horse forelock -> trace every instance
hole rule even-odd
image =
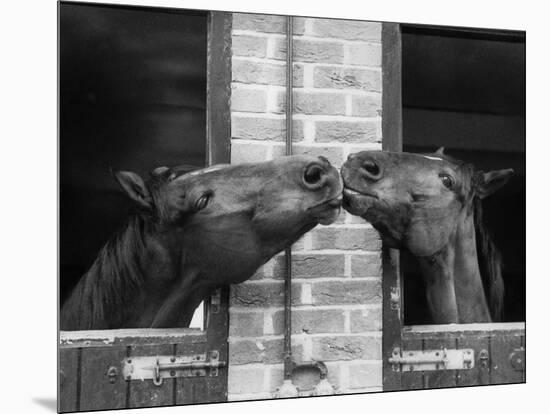
[[[483,221],[482,204],[481,199],[475,196],[473,201],[474,209],[474,218],[476,237],[476,242],[478,253],[478,262],[481,276],[492,315],[493,321],[500,321],[502,318],[504,295],[504,284],[501,269],[502,258],[488,231]]]

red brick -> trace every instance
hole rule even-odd
[[[343,142],[347,143],[354,142],[381,142],[380,127],[379,129],[380,122],[377,120],[359,121],[316,121],[315,126],[315,141],[320,142]]]
[[[314,145],[310,145],[303,143],[305,144],[297,144],[293,146],[293,154],[302,154],[316,156],[323,156],[328,159],[333,166],[339,169],[343,163],[343,151],[341,147],[332,146]]]
[[[269,368],[266,367],[266,369],[270,369],[269,378],[268,390],[272,393],[273,393],[282,385],[284,378],[284,371],[282,366],[273,366]]]
[[[381,116],[382,112],[381,95],[353,95],[352,98],[352,116],[372,117]]]
[[[266,90],[258,89],[253,89],[238,87],[233,87],[231,94],[231,111],[248,112],[266,112],[267,106],[267,94]]]
[[[363,280],[356,279],[352,280],[344,279],[341,281],[325,281],[312,283],[311,289],[312,295],[313,305],[329,305],[352,304],[380,304],[382,299],[381,281]]]
[[[340,277],[344,276],[344,254],[314,254],[294,253],[292,256],[292,275],[293,279],[298,278]],[[273,273],[275,278],[284,278],[285,270],[285,260],[284,256],[276,256],[275,260]]]
[[[229,336],[234,337],[259,336],[263,335],[264,317],[263,312],[230,312],[229,317],[230,322],[229,325]]]
[[[317,360],[328,361],[364,359],[369,360],[378,360],[382,358],[381,345],[381,338],[364,336],[342,336],[332,337],[328,336],[326,337],[316,337],[312,338],[312,359]]]
[[[353,65],[378,66],[381,66],[381,44],[373,44],[365,43],[363,44],[353,44],[349,46],[349,63]]]
[[[256,340],[241,340],[229,343],[229,363],[233,365],[239,365],[253,363],[261,363],[268,364],[279,363],[283,361],[284,348],[283,347],[283,339],[260,339]],[[292,345],[292,353],[298,355],[302,355],[302,345]]]
[[[362,363],[358,364],[350,364],[348,369],[349,371],[349,389],[355,389],[371,387],[378,387],[382,386],[382,365],[378,363]]]
[[[231,128],[232,138],[237,138],[254,140],[273,141],[284,141],[286,134],[286,123],[284,117],[277,118],[263,117],[252,117],[233,114],[232,119],[232,123]],[[303,140],[303,122],[296,119],[293,123],[293,141],[299,141]]]
[[[350,322],[351,332],[355,333],[359,333],[373,331],[382,331],[382,310],[380,306],[375,308],[369,308],[358,310],[352,310],[350,313]]]
[[[314,69],[314,86],[320,88],[343,89],[348,89],[381,92],[381,72],[377,70],[358,68],[342,68],[331,66],[319,66]]]
[[[293,112],[296,114],[321,115],[345,115],[346,111],[346,100],[344,95],[340,93],[320,92],[316,92],[304,91],[299,88],[295,88],[293,92]],[[284,113],[286,106],[286,93],[284,89],[277,93],[276,106],[272,111],[276,113]]]
[[[243,142],[238,139],[233,139],[231,143],[231,163],[257,162],[267,160],[267,156],[269,151],[269,145],[255,144],[248,142]]]
[[[353,143],[349,148],[349,154],[365,151],[377,151],[382,150],[382,146],[381,143]]]
[[[294,112],[299,114],[322,115],[344,115],[346,111],[346,107],[345,96],[340,93],[319,93],[305,92],[297,90],[295,91],[293,96]]]
[[[301,38],[294,38],[293,45],[293,61],[297,62],[314,63],[338,63],[342,65],[344,56],[343,46],[341,43],[322,41],[299,39]],[[286,39],[282,38],[277,40],[274,53],[273,58],[282,60],[286,60]]]
[[[233,35],[232,38],[232,49],[233,56],[237,56],[256,57],[263,58],[266,56],[267,44],[267,38],[258,36],[237,36]]]
[[[356,278],[365,277],[382,277],[382,263],[380,255],[351,255],[351,273],[352,277]]]
[[[256,14],[237,13],[233,13],[233,21],[232,26],[233,30],[248,30],[267,33],[286,33],[286,20],[285,16]]]
[[[350,20],[324,19],[314,19],[313,31],[316,36],[353,40],[374,41],[381,41],[381,23],[377,22],[356,21]]]
[[[231,286],[231,295],[230,302],[232,306],[238,306],[255,308],[256,307],[265,307],[282,306],[284,303],[284,285],[282,281],[272,282],[249,282]],[[301,288],[300,284],[293,284],[292,289],[292,303],[295,305],[300,304],[300,298]]]
[[[293,309],[291,322],[292,328],[292,332],[295,334],[305,333],[309,334],[324,333],[336,333],[344,331],[344,326],[345,316],[343,310],[328,309],[299,310]],[[282,334],[284,327],[284,311],[278,311],[273,314],[273,320],[274,334]]]
[[[283,64],[279,64],[267,62],[258,62],[245,59],[232,58],[232,81],[251,84],[277,85],[282,86],[286,86],[286,66]],[[297,87],[303,86],[303,66],[295,63],[293,71],[293,84]]]
[[[312,245],[313,249],[331,249],[356,250],[379,251],[382,246],[381,240],[379,234],[372,228],[318,227],[312,231]]]
[[[255,393],[264,391],[264,374],[265,368],[261,367],[238,367],[234,369],[230,366],[229,370],[228,387],[228,393],[233,394],[242,394]]]
[[[308,18],[300,17],[294,17],[293,20],[293,32],[294,36],[301,35],[303,35],[305,31],[305,23]]]

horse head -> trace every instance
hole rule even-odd
[[[180,249],[185,249],[187,260],[200,267],[204,278],[219,283],[238,283],[250,277],[257,267],[294,242],[317,224],[329,224],[335,220],[340,211],[342,185],[338,172],[324,157],[292,156],[265,162],[235,165],[218,165],[190,172],[185,168],[157,168],[146,183],[138,175],[128,172],[119,172],[114,175],[128,196],[135,201],[145,215],[150,216],[157,225],[160,233],[165,235]]]
[[[380,151],[368,151],[352,154],[341,169],[344,182],[344,208],[352,214],[360,216],[372,224],[380,233],[386,243],[391,247],[407,249],[415,256],[429,256],[441,250],[448,242],[460,219],[472,214],[474,197],[482,199],[493,193],[505,184],[514,171],[510,169],[488,172],[476,171],[472,165],[451,158],[443,154],[443,148],[432,154],[399,153]]]
[[[318,224],[331,224],[340,213],[343,186],[339,173],[324,157],[292,156],[265,162],[234,165],[218,165],[192,172],[187,166],[156,168],[146,180],[134,172],[120,171],[113,174],[121,187],[138,208],[137,214],[131,216],[125,229],[105,245],[87,274],[83,276],[62,309],[62,329],[128,328],[133,327],[187,327],[197,305],[217,288],[247,280],[263,264],[276,254],[291,245]]]
[[[485,321],[487,312],[482,309],[474,315],[455,298],[461,295],[479,296],[479,290],[483,295],[483,288],[472,282],[457,283],[455,275],[469,275],[473,279],[480,279],[477,258],[475,209],[481,214],[480,200],[495,192],[505,184],[513,173],[511,169],[487,172],[475,170],[472,165],[452,158],[444,154],[442,148],[431,154],[398,153],[382,151],[368,151],[351,154],[341,169],[344,185],[344,208],[352,214],[360,216],[369,222],[378,230],[387,246],[410,251],[412,255],[427,262],[423,272],[428,289],[432,288],[428,295],[434,317],[443,323],[463,321]],[[493,271],[493,279],[500,280],[500,266],[497,271]],[[465,285],[472,289],[474,285],[479,287],[476,292],[466,292]]]

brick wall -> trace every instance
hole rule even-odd
[[[293,356],[296,361],[320,360],[327,364],[330,381],[340,393],[379,391],[382,386],[381,342],[382,317],[381,302],[381,242],[376,232],[360,219],[342,212],[336,223],[327,227],[319,226],[293,246],[292,310]],[[323,154],[339,168],[349,153],[365,149],[381,149],[381,25],[377,23],[308,18],[294,18],[294,64],[293,153]],[[233,14],[232,99],[232,163],[258,161],[283,156],[285,151],[285,74],[286,66],[285,17],[244,14]],[[283,379],[283,297],[284,257],[282,253],[262,267],[251,280],[231,288],[229,354],[229,400],[272,398]]]

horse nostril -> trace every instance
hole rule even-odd
[[[316,164],[312,164],[306,168],[304,174],[303,179],[306,185],[312,186],[317,185],[322,181],[324,174],[324,169],[320,166]]]
[[[366,174],[368,178],[376,179],[380,178],[381,174],[381,172],[380,168],[377,163],[373,160],[365,160],[361,166],[362,171]]]

